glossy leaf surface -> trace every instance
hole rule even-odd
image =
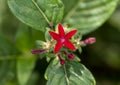
[[[114,10],[116,7],[118,0],[63,0],[63,2],[65,6],[65,13],[64,22],[69,24],[71,28],[72,27],[73,27],[77,29],[82,33],[80,34],[85,34],[89,33],[94,30],[96,29],[104,23],[108,18]],[[68,3],[69,1],[69,5]]]
[[[60,23],[62,19],[63,15],[63,11],[64,7],[62,2],[60,1],[62,0],[33,0],[37,4],[39,8],[43,13],[43,14],[41,13],[35,5],[36,4],[33,4],[32,0],[12,0],[8,0],[8,4],[11,10],[16,17],[24,23],[36,29],[43,31],[45,31],[45,29],[48,25],[49,23],[46,21],[44,16],[46,16],[46,17],[49,21],[50,22],[54,23],[55,24]]]
[[[62,66],[60,65],[58,60],[56,58],[48,67],[45,74],[45,78],[48,80],[47,85],[95,85],[95,81],[94,78],[91,73],[84,65],[77,62],[73,62],[73,61],[66,62],[66,64]]]

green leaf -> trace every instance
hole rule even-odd
[[[49,21],[50,22],[51,22],[56,25],[56,24],[61,22],[63,15],[63,11],[64,7],[62,2],[60,1],[62,0],[34,0],[37,2],[35,2],[39,7],[39,9],[44,13],[41,13],[35,5],[36,4],[33,4],[32,0],[8,0],[8,4],[11,10],[16,17],[24,23],[36,29],[43,31],[45,31],[45,29],[48,25],[49,24],[46,20],[44,16],[46,16],[46,17]]]
[[[26,85],[26,84],[28,81],[30,77],[33,70],[35,64],[35,60],[37,60],[34,58],[36,57],[30,54],[26,54],[19,56],[19,58],[17,60],[17,76],[18,74],[17,78],[18,76],[18,81],[20,85]]]
[[[65,6],[65,12],[66,14],[64,20],[65,23],[69,23],[67,24],[71,26],[69,27],[73,27],[77,29],[82,33],[80,34],[86,34],[96,29],[100,26],[107,20],[114,10],[115,9],[118,2],[118,0],[63,0],[63,2]],[[69,1],[69,5],[68,3]]]
[[[120,21],[119,23],[120,17],[120,3],[118,7],[117,8],[117,9],[112,15],[109,20],[109,22],[113,27],[118,29],[120,32]]]
[[[18,51],[12,43],[6,38],[0,35],[0,85],[10,85],[10,84],[15,85],[16,82],[17,84],[16,80],[17,82],[16,77],[15,71],[16,67],[15,69],[16,66],[16,62],[15,60],[17,53],[18,55]],[[14,80],[14,84],[13,83]]]
[[[66,62],[65,65],[61,66],[59,63],[59,60],[56,59],[52,62],[51,62],[46,71],[45,76],[45,77],[48,81],[47,80],[47,85],[95,85],[95,80],[90,71],[82,64],[76,62],[70,61],[71,62]]]
[[[50,60],[56,57],[53,53],[46,53],[46,61],[49,62],[50,62]]]
[[[51,41],[51,38],[49,32],[49,28],[46,28],[45,37],[46,42],[47,41]]]
[[[24,52],[29,51],[32,49],[33,49],[33,48],[35,44],[34,41],[35,43],[36,39],[44,40],[44,37],[43,32],[34,30],[35,29],[28,29],[30,28],[26,25],[20,23],[20,25],[17,31],[16,36],[16,45],[19,50],[24,53]]]
[[[44,32],[33,29],[32,30],[32,34],[34,41],[36,40],[40,40],[45,41],[45,37]]]
[[[26,25],[20,24],[19,28],[16,35],[16,45],[18,49],[22,52],[30,51],[31,48],[32,50],[33,44],[33,40],[31,28],[30,30]]]
[[[6,6],[5,2],[7,1],[3,0],[0,0],[0,33],[1,31],[1,27],[3,26],[1,26],[3,22],[4,15],[5,9],[5,4]]]
[[[11,41],[9,40],[5,37],[1,35],[0,36],[0,56],[11,56],[9,55],[16,56],[14,55],[18,54],[18,50],[16,48],[13,43],[9,42]]]
[[[82,53],[82,49],[79,45],[78,50],[80,54]]]
[[[35,84],[37,81],[41,76],[40,77],[39,73],[35,72],[33,72],[27,84],[25,85],[35,85]]]
[[[82,60],[77,56],[75,55],[74,59],[73,60],[73,61],[80,62]]]
[[[64,5],[64,9],[65,7],[64,12],[64,17],[68,14],[78,1],[79,0],[62,0],[62,1]],[[69,1],[69,5],[68,3]]]
[[[46,44],[46,42],[40,40],[36,40],[37,47],[41,48],[41,49],[45,48]]]

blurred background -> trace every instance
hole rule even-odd
[[[98,29],[93,32],[88,34],[88,35],[83,36],[83,39],[85,39],[89,37],[96,37],[97,41],[95,44],[87,46],[83,48],[82,54],[80,54],[81,62],[82,63],[92,72],[96,80],[97,84],[98,85],[120,85],[120,5],[119,5],[110,18]],[[14,55],[12,54],[17,55],[21,53],[16,49],[15,44],[16,44],[15,39],[16,34],[19,28],[21,23],[10,11],[8,6],[7,5],[6,0],[0,0],[0,85],[16,85],[14,82],[16,77],[15,75],[16,73],[13,68],[14,67],[16,63],[15,60],[9,60],[9,57],[7,61],[6,61],[3,59],[5,56]],[[46,63],[45,59],[40,60],[38,59],[35,66],[34,71],[30,80],[33,80],[29,82],[28,85],[34,85],[35,82],[38,85],[38,84],[43,85],[45,84],[45,80],[43,76],[45,70],[48,64]],[[13,82],[9,84],[5,83],[7,82],[9,81]],[[26,26],[23,26],[24,29],[27,29]],[[37,38],[39,39],[39,35]]]

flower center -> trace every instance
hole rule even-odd
[[[60,40],[61,43],[64,43],[65,42],[65,38],[63,36]]]

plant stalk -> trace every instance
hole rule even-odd
[[[35,5],[38,10],[42,15],[45,19],[50,26],[51,24],[51,23],[45,14],[35,1],[36,0],[32,0],[33,4]]]
[[[63,66],[65,74],[66,82],[67,80],[67,85],[71,85],[69,83],[69,79],[68,78],[66,69],[65,64]]]

